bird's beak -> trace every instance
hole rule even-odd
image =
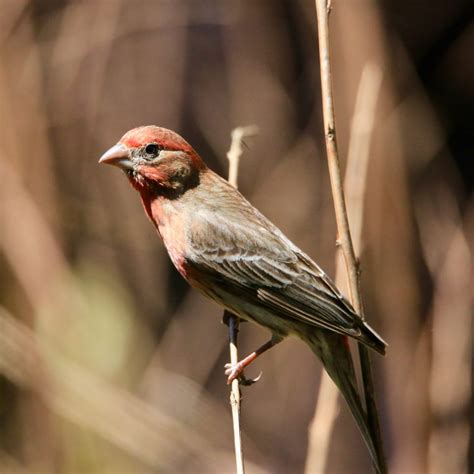
[[[123,145],[119,143],[112,147],[103,154],[99,160],[99,163],[103,163],[116,166],[122,169],[126,170],[133,169],[133,165],[130,159],[129,149]]]

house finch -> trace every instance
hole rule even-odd
[[[268,342],[234,366],[228,364],[226,372],[230,383],[257,357],[289,335],[295,335],[304,341],[321,360],[330,376],[342,392],[358,424],[376,466],[377,456],[356,387],[354,370],[347,339],[348,335],[384,355],[386,344],[357,314],[320,267],[245,199],[232,185],[209,169],[194,149],[179,135],[169,130],[153,126],[132,129],[101,157],[99,162],[116,166],[124,170],[134,188],[140,193],[145,211],[162,238],[171,259],[180,274],[194,287],[232,313],[245,320],[254,322],[270,330],[272,335]]]

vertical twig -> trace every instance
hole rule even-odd
[[[366,186],[366,173],[368,164],[371,135],[375,113],[375,107],[381,83],[382,74],[379,68],[372,63],[367,63],[364,68],[360,79],[350,133],[350,140],[344,186],[349,205],[348,210],[353,231],[353,243],[356,255],[361,255],[361,240],[363,216],[364,212],[363,199]],[[308,456],[305,468],[305,472],[309,474],[322,474],[325,470],[329,448],[329,442],[338,411],[337,397],[339,392],[327,373],[323,371],[314,415],[309,430],[309,439]],[[344,271],[341,258],[336,258],[335,284],[340,287]]]
[[[352,303],[357,313],[363,318],[363,309],[360,291],[359,272],[359,263],[356,258],[351,238],[346,208],[337,147],[333,98],[332,94],[328,26],[331,6],[328,0],[315,0],[317,14],[322,100],[326,145],[328,162],[338,233],[338,238],[345,260]],[[372,434],[379,461],[379,468],[382,472],[386,472],[385,460],[376,405],[370,361],[367,348],[359,343],[359,353],[367,412],[368,424]]]
[[[230,402],[232,411],[234,439],[234,445],[236,460],[236,468],[237,474],[245,474],[241,436],[240,419],[240,399],[241,397],[238,379],[234,379],[231,386]],[[229,161],[229,172],[228,181],[235,187],[237,187],[238,169],[240,157],[243,152],[242,143],[244,138],[255,135],[258,131],[257,127],[252,126],[240,127],[234,129],[231,134],[231,145],[227,157]],[[231,364],[238,364],[238,358],[237,339],[239,328],[239,318],[228,311],[224,311],[224,319],[227,323],[229,328],[229,340],[230,360]]]

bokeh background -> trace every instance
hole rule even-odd
[[[312,0],[88,0],[0,0],[0,473],[233,472],[234,460],[228,388],[222,370],[228,359],[227,330],[220,322],[221,310],[187,287],[174,270],[136,195],[118,170],[96,164],[99,156],[130,128],[153,123],[176,130],[197,149],[213,169],[225,176],[231,129],[240,125],[257,124],[261,133],[249,140],[240,168],[239,185],[242,192],[331,275],[335,275],[336,231],[324,149],[314,4]],[[343,170],[349,157],[368,156],[363,198],[364,212],[360,250],[364,301],[368,320],[390,344],[387,357],[373,357],[382,426],[391,473],[463,473],[472,471],[472,263],[474,212],[472,196],[474,145],[474,9],[471,0],[363,1],[333,1],[331,36],[338,137]],[[321,365],[300,341],[288,340],[260,359],[248,374],[264,373],[260,383],[243,390],[243,431],[248,473],[308,473],[308,431],[317,400]],[[327,473],[369,473],[369,457],[345,405],[341,404],[331,440]],[[267,333],[247,323],[242,327],[240,349],[244,354],[266,340]]]

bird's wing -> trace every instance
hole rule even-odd
[[[215,283],[245,289],[245,294],[257,298],[261,305],[268,308],[278,316],[291,318],[357,338],[360,334],[360,319],[323,271],[307,256],[297,248],[272,224],[252,207],[244,213],[239,209],[239,220],[233,219],[218,212],[209,213],[202,209],[195,214],[188,228],[188,262],[202,274],[212,278]]]

